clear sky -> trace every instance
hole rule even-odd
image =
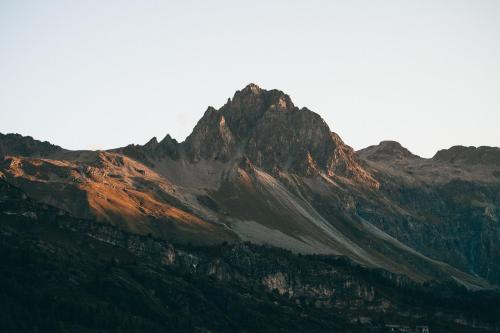
[[[320,114],[345,142],[357,149],[388,139],[396,140],[420,156],[431,157],[437,150],[458,144],[500,146],[500,0],[477,0],[311,1],[124,1],[46,1],[0,0],[0,133],[17,132],[73,149],[102,149],[147,142],[153,135],[161,139],[168,133],[181,141],[187,136],[208,106],[220,107],[237,90],[252,82],[266,89],[276,88],[287,92],[298,107],[305,106]]]

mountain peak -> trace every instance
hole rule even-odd
[[[249,92],[254,94],[258,94],[262,92],[262,89],[257,85],[253,83],[249,83],[243,90],[242,88],[242,92]]]
[[[158,141],[156,137],[154,137],[150,139],[145,145],[146,147],[150,147],[158,145]]]
[[[254,84],[250,84],[242,90],[237,91],[232,99],[218,110],[205,113],[186,140],[182,145],[189,159],[193,161],[206,160],[215,160],[224,162],[246,157],[254,166],[271,172],[276,169],[285,170],[298,174],[307,175],[314,173],[322,173],[330,177],[337,176],[352,178],[372,179],[362,169],[353,158],[353,150],[342,142],[330,129],[324,120],[317,114],[305,108],[300,109],[295,106],[289,96],[280,90],[265,90]]]
[[[339,177],[358,181],[377,187],[378,183],[356,160],[353,149],[344,143],[338,135],[334,133],[320,116],[309,109],[296,107],[289,96],[280,90],[265,90],[252,83],[241,90],[237,91],[230,100],[218,110],[212,107],[208,108],[184,142],[180,143],[168,136],[159,143],[154,139],[144,146],[128,146],[118,151],[149,164],[165,157],[176,159],[181,158],[190,163],[197,163],[203,160],[227,163],[245,160],[255,167],[271,173],[279,170],[305,176],[321,175],[329,177]]]
[[[381,160],[402,160],[407,159],[418,158],[420,157],[412,153],[406,148],[402,146],[399,142],[390,140],[385,140],[376,145],[370,146],[358,151],[358,154],[367,159],[376,161]]]
[[[255,84],[251,83],[241,90],[236,91],[232,100],[230,98],[228,101],[221,109],[232,109],[232,112],[251,112],[259,116],[268,111],[294,111],[299,110],[294,105],[289,96],[282,91],[274,89],[270,90],[266,90],[261,88]]]
[[[46,141],[41,141],[33,139],[31,136],[23,136],[19,134],[10,133],[8,134],[4,134],[0,133],[0,156],[11,155],[45,157],[57,152],[63,151],[64,149],[58,146],[52,144]]]

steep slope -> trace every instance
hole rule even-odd
[[[142,234],[154,234],[170,240],[182,240],[187,242],[206,243],[236,240],[236,236],[221,226],[202,219],[198,216],[184,203],[185,199],[170,182],[145,166],[124,156],[106,152],[85,153],[83,159],[79,159],[82,154],[76,152],[67,156],[75,159],[60,160],[7,156],[0,164],[3,171],[0,175],[11,183],[22,188],[36,199],[69,211],[81,218],[92,218],[118,225],[127,230]]]
[[[35,156],[5,156],[0,169],[4,178],[37,199],[69,211],[78,217],[93,218],[111,223],[136,233],[153,235],[177,242],[210,243],[249,241],[260,244],[270,244],[297,252],[344,255],[368,267],[379,267],[397,273],[404,274],[419,282],[429,280],[456,281],[470,288],[490,287],[481,276],[495,282],[499,274],[479,271],[480,276],[468,274],[478,272],[462,265],[457,265],[462,271],[445,263],[456,264],[447,255],[436,250],[420,252],[402,226],[410,215],[397,194],[391,196],[385,187],[394,179],[382,167],[392,167],[392,163],[374,162],[360,154],[361,158],[335,134],[319,116],[308,109],[295,107],[288,95],[278,90],[267,91],[251,84],[235,94],[220,110],[209,107],[185,142],[179,143],[169,136],[159,142],[154,138],[143,146],[132,145],[107,152],[58,152],[42,158]],[[392,144],[384,149],[372,149],[372,155],[394,156],[398,150],[397,164],[420,159]],[[400,183],[393,181],[391,189],[397,189]],[[494,239],[491,246],[499,243]]]
[[[377,146],[370,147],[357,152],[381,185],[379,199],[392,203],[393,209],[388,205],[375,205],[366,201],[357,208],[360,214],[386,232],[424,254],[448,262],[465,271],[480,275],[496,283],[500,283],[500,148],[490,147],[453,147],[447,150],[441,150],[432,159],[424,159],[410,153],[398,144],[399,148],[394,150],[395,143],[382,142]]]

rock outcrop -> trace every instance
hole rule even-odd
[[[488,146],[474,147],[454,146],[450,148],[438,151],[432,159],[439,162],[448,163],[474,165],[494,165],[500,168],[500,147],[486,147]]]
[[[61,147],[51,144],[47,141],[41,142],[43,141],[36,140],[29,136],[23,136],[19,134],[4,134],[0,133],[0,157],[9,155],[20,156],[45,157],[55,153],[63,151]]]

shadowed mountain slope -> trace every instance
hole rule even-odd
[[[405,277],[382,270],[365,268],[344,257],[309,255],[297,255],[282,249],[245,243],[204,246],[173,244],[158,238],[128,233],[116,227],[89,219],[78,219],[61,209],[36,201],[14,186],[0,179],[0,253],[3,264],[0,268],[0,331],[5,332],[232,332],[378,332],[383,331],[385,323],[398,323],[411,326],[428,325],[432,332],[489,332],[498,328],[500,293],[488,290],[471,292],[453,283],[416,283]]]

